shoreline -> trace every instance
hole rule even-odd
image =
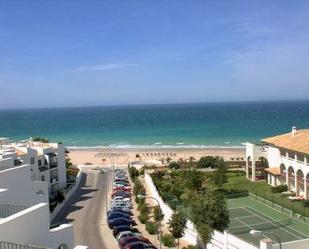
[[[107,159],[104,163],[101,158],[96,158],[95,155],[99,152],[120,152],[126,154],[126,159],[122,160],[134,161],[139,160],[160,160],[161,158],[165,158],[170,157],[171,159],[176,161],[180,159],[187,160],[191,157],[194,157],[196,161],[203,156],[218,156],[222,157],[226,160],[232,160],[232,158],[237,159],[235,158],[244,159],[245,157],[245,148],[236,148],[232,147],[218,148],[179,148],[181,147],[173,148],[117,148],[113,147],[103,148],[78,148],[70,149],[68,148],[69,152],[68,156],[69,156],[73,164],[84,164],[88,163],[96,165],[109,164]],[[121,159],[119,159],[119,163],[121,163]],[[140,157],[135,157],[138,155]]]

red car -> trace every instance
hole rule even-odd
[[[113,187],[113,191],[122,190],[129,192],[131,191],[131,187],[123,187],[117,186],[119,187]]]
[[[144,242],[148,244],[151,244],[149,240],[147,238],[141,237],[131,236],[133,237],[129,237],[122,239],[118,242],[119,246],[120,249],[122,249],[128,244],[134,242]]]

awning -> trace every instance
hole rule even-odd
[[[280,170],[280,168],[278,167],[273,167],[269,168],[265,168],[265,171],[269,172],[270,174],[277,175],[281,175]]]

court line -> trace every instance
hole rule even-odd
[[[277,220],[275,220],[271,217],[267,215],[265,215],[263,213],[259,211],[254,209],[253,207],[252,209],[261,215],[255,215],[258,217],[266,221],[266,222],[270,222],[268,220],[263,217],[262,218],[263,214],[266,218],[267,217],[273,221],[273,222],[275,221]],[[278,227],[278,228],[283,230],[287,232],[295,237],[297,237],[299,239],[303,239],[303,238],[298,236],[298,235],[295,234],[290,231],[289,231],[282,227]],[[291,228],[288,226],[291,230],[295,230],[294,231],[299,233],[300,234],[305,235],[303,234],[292,228]],[[252,212],[250,213],[255,214],[250,210],[247,208],[251,208],[252,207],[246,207],[249,212]]]
[[[297,230],[289,226],[287,226],[288,228],[294,231],[299,234],[300,234],[306,238],[308,238],[308,235],[304,234],[301,232],[300,232]],[[262,215],[266,216],[268,218],[272,219],[273,221],[277,221],[276,220],[269,216],[264,214],[261,212],[249,206],[247,207],[250,208],[258,212]],[[290,218],[293,220],[293,217]]]
[[[245,218],[257,217],[255,216],[257,215],[250,215],[246,216],[241,216],[229,218],[232,219]]]
[[[242,221],[237,218],[236,218],[240,223],[244,224],[244,225],[252,230],[256,230],[254,228]],[[268,238],[265,234],[261,234],[261,236],[265,237],[263,238]]]

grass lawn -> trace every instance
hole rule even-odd
[[[224,184],[223,188],[228,189],[242,190],[246,190],[254,194],[270,201],[291,210],[294,213],[296,213],[309,218],[309,207],[304,207],[302,201],[292,201],[287,198],[282,196],[281,193],[272,193],[270,184],[269,186],[266,181],[254,182],[249,181],[245,176],[228,176],[228,183]]]

